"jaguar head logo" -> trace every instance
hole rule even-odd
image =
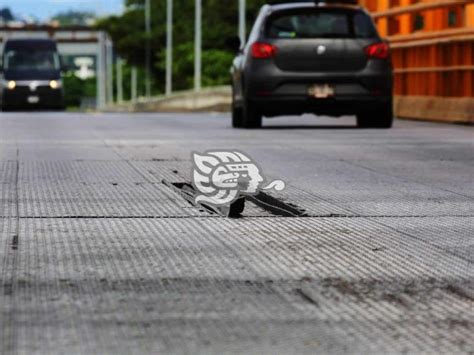
[[[262,189],[275,189],[279,191],[283,190],[285,186],[284,181],[275,181],[265,187],[261,187],[264,181],[266,180],[259,166],[249,157],[243,153],[238,151],[210,151],[203,154],[193,153],[192,157],[193,163],[193,169],[192,176],[193,184],[198,194],[196,198],[196,203],[210,204],[216,206],[222,206],[229,205],[243,195],[256,195]]]

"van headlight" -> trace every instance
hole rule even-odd
[[[15,81],[11,80],[6,82],[6,86],[8,90],[13,90],[15,89],[17,85]]]
[[[49,83],[50,88],[53,89],[58,89],[62,87],[62,82],[59,80],[51,80]]]

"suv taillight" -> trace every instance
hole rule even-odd
[[[388,59],[390,55],[390,49],[388,44],[383,42],[379,43],[377,43],[370,45],[364,49],[368,57],[371,58],[384,59]]]
[[[277,52],[277,47],[271,44],[259,42],[255,42],[251,47],[251,51],[253,59],[254,58],[263,59],[270,58],[275,56]]]

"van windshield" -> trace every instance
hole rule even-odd
[[[27,48],[23,49],[11,49],[6,51],[4,61],[4,68],[11,70],[59,70],[60,68],[59,57],[56,51],[47,49],[36,49]]]
[[[284,11],[278,12],[271,16],[267,24],[267,36],[271,38],[291,39],[306,38],[377,38],[377,33],[373,24],[369,16],[362,11],[358,11],[339,9],[317,9],[313,10],[304,8],[296,10]]]

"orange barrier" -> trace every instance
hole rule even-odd
[[[436,0],[438,1],[422,2],[418,2],[410,5],[402,6],[397,6],[387,10],[374,13],[373,16],[375,19],[387,17],[391,17],[404,14],[410,14],[422,12],[424,11],[437,9],[456,6],[459,5],[465,5],[469,4],[474,3],[474,0]]]
[[[418,42],[392,43],[392,54],[395,71],[395,95],[416,95],[450,97],[474,97],[474,35],[454,38],[431,40],[424,43]]]
[[[474,0],[361,0],[361,3],[371,10],[380,32],[390,40],[394,65],[396,102],[395,109],[398,116],[422,119],[462,122],[474,122],[473,112],[474,100]]]

